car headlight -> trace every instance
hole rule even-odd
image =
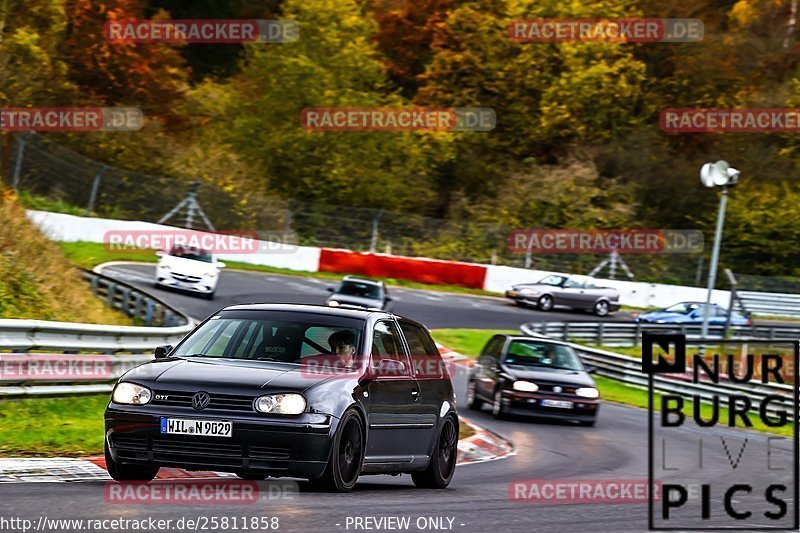
[[[515,381],[511,387],[515,390],[525,392],[536,392],[539,386],[534,383],[526,381]]]
[[[151,391],[146,387],[127,382],[123,382],[116,385],[112,394],[112,400],[114,403],[128,405],[143,405],[149,403],[152,397]]]
[[[340,305],[338,301],[334,300],[330,300],[327,302],[329,306],[336,307]]]
[[[304,412],[306,408],[306,399],[300,394],[291,393],[287,394],[279,394],[262,396],[256,399],[254,403],[254,407],[256,411],[264,413],[273,414],[296,415]]]
[[[595,399],[599,397],[599,393],[598,389],[591,387],[582,387],[584,388],[579,388],[574,392],[578,396],[588,398]]]
[[[158,268],[166,270],[171,270],[171,268],[169,265],[160,263],[158,264]]]
[[[530,295],[535,295],[539,292],[532,289],[526,288],[524,288],[519,291],[521,294]]]
[[[210,279],[215,278],[219,275],[218,274],[217,272],[207,272],[203,274],[203,277],[206,278]]]

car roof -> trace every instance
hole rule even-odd
[[[509,334],[499,334],[506,337],[510,340],[532,340],[539,341],[543,343],[556,344],[562,345],[569,346],[569,343],[560,340],[543,337],[539,337],[523,335]]]
[[[374,280],[366,278],[362,278],[351,276],[345,276],[342,281],[349,281],[362,283],[378,285],[382,285],[383,283],[382,281]]]
[[[225,307],[219,311],[273,311],[288,312],[309,313],[360,319],[366,319],[372,315],[381,315],[386,318],[394,318],[404,320],[416,324],[423,325],[414,320],[388,312],[376,309],[367,309],[355,307],[342,307],[344,306],[333,307],[326,305],[302,304],[274,303],[249,303],[247,304],[239,304]]]

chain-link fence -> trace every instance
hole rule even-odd
[[[588,274],[608,256],[588,254],[513,254],[508,245],[509,232],[518,228],[483,224],[470,220],[446,220],[405,213],[337,205],[325,205],[256,194],[203,182],[197,191],[196,202],[218,231],[253,231],[287,243],[344,248],[359,251],[373,251],[460,261],[498,264],[543,270]],[[105,165],[37,134],[15,134],[9,154],[6,172],[8,184],[23,193],[62,202],[78,211],[103,217],[157,222],[184,201],[184,205],[166,223],[185,227],[187,216],[186,199],[193,185],[193,181],[145,174]],[[638,280],[699,286],[704,281],[701,254],[629,254],[623,260]],[[203,228],[202,217],[192,215],[193,227]],[[616,278],[627,279],[625,268],[615,268]],[[607,268],[597,273],[597,277],[608,277]]]

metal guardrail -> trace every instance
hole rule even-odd
[[[793,400],[793,387],[789,385],[752,383],[738,384],[722,380],[718,383],[708,382],[693,383],[689,376],[666,377],[657,374],[654,378],[654,389],[660,393],[670,393],[694,396],[705,402],[711,401],[716,397],[725,399],[732,395],[746,396],[750,398],[754,409],[758,409],[760,402],[770,395],[780,395],[790,402]],[[637,387],[648,389],[648,376],[642,370],[641,359],[603,350],[588,347],[573,343],[567,343],[578,352],[582,360],[596,368],[596,374]],[[534,337],[547,337],[530,328],[530,324],[523,324],[520,329],[523,334]],[[792,408],[788,405],[780,406],[771,405],[767,412],[774,415],[781,408],[788,411]]]
[[[112,306],[149,326],[115,326],[31,320],[0,319],[0,353],[0,381],[0,397],[39,395],[51,396],[103,392],[110,391],[114,381],[131,368],[152,359],[152,351],[157,346],[177,343],[194,328],[194,320],[160,300],[128,284],[91,271],[85,271],[84,276],[91,284],[93,292]],[[103,367],[102,375],[83,377],[68,373],[42,372],[43,366],[50,365],[52,370],[61,365],[73,364],[78,360]]]
[[[522,326],[523,330],[566,341],[609,346],[638,346],[643,331],[659,333],[681,333],[691,340],[700,339],[702,327],[698,325],[674,324],[659,324],[632,322],[576,322],[549,322],[527,323]],[[729,339],[795,340],[800,339],[800,322],[796,325],[772,325],[730,326],[729,331]],[[709,326],[708,337],[723,340],[724,326]]]
[[[105,300],[108,305],[119,310],[147,326],[178,326],[192,323],[192,319],[184,314],[174,309],[163,301],[151,295],[132,285],[90,270],[83,270],[83,276],[90,283],[93,293],[100,298]]]
[[[741,302],[741,306],[749,313],[760,315],[770,316],[793,317],[800,318],[800,295],[794,294],[742,291],[738,291],[738,295]]]

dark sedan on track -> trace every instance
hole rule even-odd
[[[105,453],[109,474],[116,480],[152,480],[161,466],[234,472],[245,479],[285,476],[305,478],[323,490],[350,491],[360,475],[410,473],[416,486],[442,489],[450,483],[455,469],[459,425],[451,381],[429,332],[420,323],[385,312],[320,306],[277,304],[253,304],[228,307],[208,318],[175,347],[158,347],[155,360],[132,369],[117,382],[105,414]]]
[[[481,352],[476,365],[472,367],[468,381],[467,400],[469,409],[480,410],[485,403],[489,404],[495,417],[502,418],[510,414],[535,415],[541,417],[562,419],[575,421],[582,425],[591,426],[595,424],[599,407],[599,392],[594,382],[575,351],[568,345],[557,341],[530,337],[498,334],[492,337]]]

